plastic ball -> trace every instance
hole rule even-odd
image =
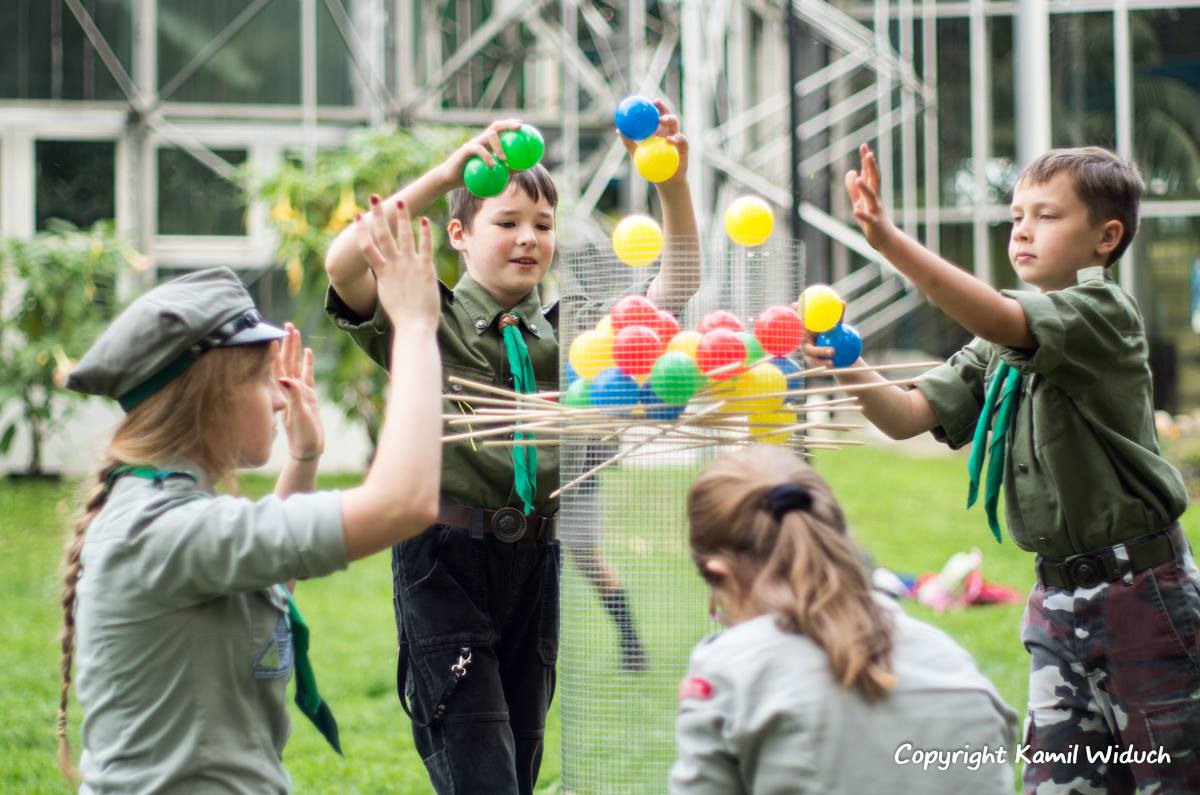
[[[679,168],[680,156],[678,150],[664,138],[655,136],[639,143],[634,153],[634,162],[637,172],[646,180],[653,183],[661,183],[671,178]]]
[[[724,215],[724,225],[726,233],[734,243],[744,246],[753,247],[762,245],[770,236],[773,230],[774,222],[773,212],[767,202],[757,196],[743,196],[731,203]]]
[[[576,378],[570,385],[563,397],[563,404],[570,407],[587,407],[591,405],[590,390],[591,392],[591,383],[588,379],[580,378]]]
[[[638,402],[639,387],[636,381],[629,375],[613,367],[600,372],[592,382],[590,393],[591,402],[593,406],[632,406]]]
[[[739,411],[749,414],[768,414],[778,410],[786,399],[780,394],[788,389],[787,381],[779,370],[767,362],[763,362],[752,367],[738,377],[733,384],[733,394],[740,399],[730,404],[737,407]]]
[[[658,318],[658,308],[648,299],[639,295],[630,295],[619,300],[613,307],[610,313],[611,327],[614,333],[618,333],[623,329],[630,326],[642,326],[653,327]]]
[[[605,336],[595,331],[585,331],[578,336],[571,345],[568,355],[569,363],[580,377],[586,379],[595,378],[599,373],[608,368],[614,367],[613,352],[613,338]]]
[[[615,125],[620,133],[631,140],[640,141],[650,137],[657,131],[660,121],[660,114],[658,109],[650,99],[639,95],[632,95],[624,99],[619,103],[614,116]]]
[[[501,146],[506,158],[505,162],[510,170],[518,171],[531,168],[541,160],[545,150],[545,142],[540,132],[531,125],[526,124],[517,130],[504,130],[499,137]]]
[[[566,382],[569,386],[579,379],[579,375],[574,369],[568,360],[565,366],[565,371],[564,373]]]
[[[625,218],[619,222],[613,232],[612,239],[613,250],[620,261],[631,267],[645,267],[656,260],[663,248],[663,233],[657,222],[648,216],[634,215]]]
[[[706,380],[696,361],[684,353],[676,352],[669,352],[664,354],[655,362],[650,375],[649,386],[661,402],[671,405],[684,405],[698,392],[703,388]]]
[[[595,330],[596,332],[608,337],[613,337],[615,334],[612,323],[612,319],[610,315],[606,315],[595,325]]]
[[[863,344],[861,336],[851,325],[840,323],[832,329],[817,336],[815,344],[819,347],[830,347],[834,349],[833,362],[834,368],[842,368],[852,366],[861,355]]]
[[[755,336],[749,332],[737,332],[738,337],[742,340],[746,347],[746,365],[749,366],[766,357],[766,352]]]
[[[754,323],[754,334],[765,350],[774,356],[785,356],[798,348],[803,338],[804,326],[798,314],[789,306],[772,306],[760,313]]]
[[[744,326],[740,320],[735,315],[730,312],[722,310],[717,310],[706,315],[700,322],[697,329],[702,335],[716,328],[724,328],[736,332],[744,331]]]
[[[779,445],[788,443],[793,431],[778,431],[774,429],[784,428],[795,425],[797,421],[795,413],[784,411],[761,414],[752,414],[749,418],[749,428],[751,437],[760,442]]]
[[[806,329],[817,333],[829,330],[839,323],[844,312],[844,305],[838,295],[829,285],[811,285],[803,291],[797,305],[797,313],[802,319]]]
[[[659,336],[659,338],[665,342],[672,340],[680,331],[680,327],[678,321],[668,312],[664,310],[658,310],[656,322],[650,326]]]
[[[686,410],[686,405],[664,405],[662,401],[648,384],[640,387],[638,397],[639,403],[646,407],[643,410],[645,416],[651,419],[660,420],[674,420]]]
[[[727,380],[735,377],[743,370],[747,352],[745,344],[734,331],[724,328],[717,328],[704,334],[697,348],[696,360],[701,371],[717,381]]]
[[[688,330],[679,332],[670,341],[667,346],[667,352],[675,352],[682,353],[695,360],[698,346],[703,336],[699,331]]]
[[[777,356],[768,361],[777,368],[791,382],[790,375],[801,372],[803,368],[790,358],[783,356]]]
[[[475,156],[468,161],[464,169],[463,177],[466,188],[474,195],[480,198],[488,198],[500,195],[507,187],[510,173],[508,167],[502,162],[496,159],[493,166],[488,166],[481,157]]]
[[[656,360],[663,352],[665,347],[656,332],[649,327],[637,325],[625,327],[618,332],[613,343],[613,358],[618,368],[633,377],[649,374]]]

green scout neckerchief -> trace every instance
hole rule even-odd
[[[284,586],[279,585],[287,597],[292,634],[297,683],[295,701],[302,713],[308,717],[337,753],[342,754],[336,721],[327,705],[318,692],[314,673],[308,657],[309,631],[290,594]],[[176,470],[162,470],[148,466],[121,465],[112,471],[106,481],[105,491],[109,492],[117,480],[125,475],[151,480],[160,486],[167,478],[180,476],[197,480],[191,472]]]
[[[1006,362],[1000,361],[985,396],[985,401],[975,431],[968,464],[969,484],[967,506],[968,510],[977,500],[980,477],[989,446],[991,455],[985,483],[985,509],[990,528],[997,542],[1001,542],[1001,533],[997,516],[997,509],[1000,489],[1003,482],[1007,432],[1011,423],[1021,382],[1021,374]],[[991,444],[987,444],[989,425],[993,436]]]
[[[501,316],[499,323],[502,332],[510,370],[516,391],[522,393],[533,393],[537,388],[527,346],[520,332],[518,314],[508,312]],[[524,514],[531,514],[533,510],[532,502],[536,492],[537,455],[535,447],[514,445],[511,450],[514,464],[514,488],[524,503]],[[514,440],[533,439],[535,434],[514,432]]]
[[[295,702],[300,710],[314,725],[338,754],[344,755],[341,747],[337,723],[328,705],[319,693],[313,669],[308,656],[309,640],[309,629],[300,612],[290,592],[281,585],[287,596],[295,660],[296,680]]]

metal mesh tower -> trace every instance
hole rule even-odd
[[[748,443],[745,414],[728,414],[729,430],[698,429],[684,433],[663,433],[674,422],[651,407],[661,401],[645,393],[650,378],[636,379],[645,410],[613,409],[630,423],[621,430],[562,436],[561,451],[563,489],[559,524],[564,552],[559,673],[562,724],[564,791],[575,793],[661,793],[675,755],[674,726],[677,690],[693,646],[716,627],[708,616],[707,590],[689,555],[685,501],[689,485],[701,465],[727,445]],[[685,333],[714,310],[727,310],[741,319],[748,331],[757,313],[767,306],[792,304],[804,279],[803,247],[794,241],[775,239],[758,248],[711,248],[702,253],[703,287],[695,296],[654,293],[659,307],[673,314]],[[645,294],[656,272],[626,267],[606,247],[568,250],[561,258],[563,373],[571,362],[581,364],[574,341],[611,321],[610,311],[624,296]],[[702,414],[717,416],[703,395],[723,389],[710,378],[705,392],[689,401],[678,421]],[[605,377],[584,361],[580,369],[591,375],[594,401]],[[595,414],[581,413],[577,424],[584,428]]]

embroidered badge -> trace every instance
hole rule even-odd
[[[701,677],[689,677],[681,683],[678,696],[680,701],[688,699],[706,700],[711,697],[713,688],[711,683],[707,680]]]

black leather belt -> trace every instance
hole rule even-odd
[[[437,523],[450,526],[464,528],[481,533],[490,533],[503,542],[512,543],[523,539],[534,540],[552,540],[555,536],[555,518],[538,515],[525,516],[519,509],[507,507],[496,510],[441,503]]]
[[[1044,587],[1052,587],[1070,590],[1094,587],[1102,583],[1121,579],[1125,570],[1117,559],[1113,548],[1107,548],[1096,552],[1079,554],[1060,559],[1038,556],[1035,566],[1039,583]],[[1124,547],[1129,557],[1128,568],[1135,573],[1167,563],[1175,559],[1177,545],[1186,549],[1186,540],[1179,525],[1175,523],[1163,532],[1125,543]]]

